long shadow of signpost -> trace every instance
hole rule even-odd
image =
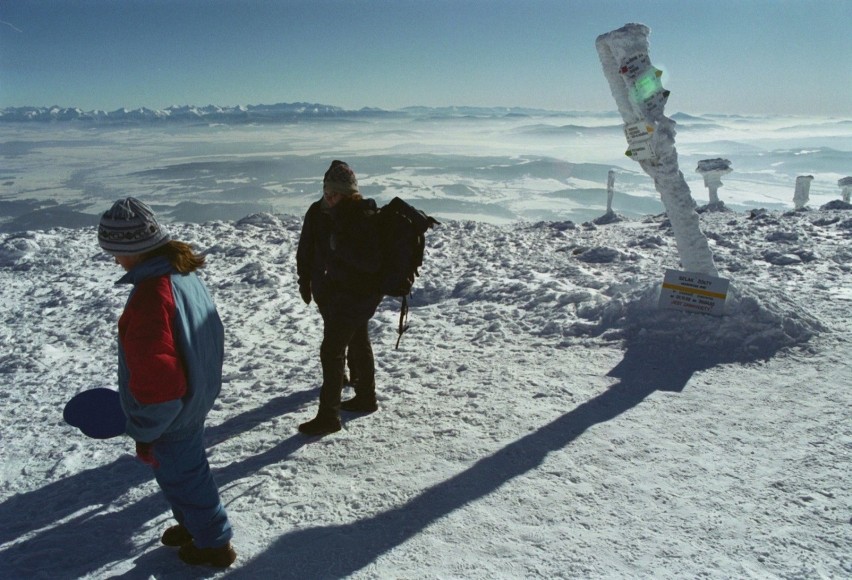
[[[606,422],[633,408],[656,390],[681,391],[694,372],[738,359],[728,351],[716,352],[681,340],[674,344],[649,342],[628,344],[622,361],[608,374],[621,380],[611,388],[546,425],[512,443],[454,477],[427,490],[404,505],[358,522],[293,531],[280,537],[261,555],[231,571],[232,577],[337,578],[354,573],[417,534],[442,517],[493,492],[507,482],[538,467],[549,453],[564,448],[595,424]],[[56,578],[71,578],[86,575],[112,562],[129,560],[137,550],[129,540],[140,526],[165,511],[165,502],[156,494],[106,513],[101,506],[112,504],[131,487],[151,478],[149,472],[128,459],[120,459],[112,464],[83,472],[32,492],[13,497],[0,505],[0,521],[17,524],[0,537],[5,542],[65,519],[60,524],[37,532],[30,538],[0,551],[0,573],[11,578],[36,570]],[[315,396],[312,390],[272,400],[267,405],[210,430],[209,439],[216,441],[246,430]],[[306,441],[295,435],[268,451],[215,471],[220,486],[251,475],[262,467],[284,461]],[[148,577],[176,572],[184,566],[174,558],[142,557],[138,558],[128,577]],[[78,513],[94,505],[81,490],[103,491],[98,507],[87,513]],[[766,352],[749,360],[768,357],[775,353]]]
[[[549,453],[564,448],[591,427],[615,418],[637,405],[656,390],[681,391],[695,372],[734,360],[729,353],[716,353],[680,340],[675,344],[636,343],[628,346],[622,361],[607,374],[621,380],[605,392],[584,403],[548,424],[510,444],[456,476],[429,489],[400,507],[357,522],[293,531],[282,536],[264,553],[233,571],[228,577],[241,578],[259,578],[263,577],[324,579],[345,577],[367,566],[383,554],[413,537],[439,519],[468,504],[486,496],[507,482],[538,467]],[[758,359],[772,355],[764,352]]]

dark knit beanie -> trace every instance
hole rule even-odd
[[[347,163],[339,160],[334,160],[324,175],[323,186],[325,192],[332,193],[337,193],[348,196],[359,192],[357,180],[354,172]]]
[[[144,203],[132,197],[116,201],[111,208],[102,215],[98,231],[98,240],[100,245],[105,251],[114,255],[131,255],[144,253],[162,246],[170,241],[170,237],[157,221],[152,210]]]

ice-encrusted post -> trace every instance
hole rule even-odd
[[[841,187],[842,193],[842,200],[846,203],[850,203],[850,194],[852,194],[852,176],[848,177],[845,177],[838,180],[838,186]]]
[[[612,203],[614,196],[615,172],[614,170],[608,170],[607,189],[607,214],[613,214]]]
[[[796,177],[796,182],[794,196],[794,206],[796,210],[801,210],[805,208],[809,200],[809,193],[810,185],[814,177],[811,175],[805,175]]]
[[[637,161],[645,172],[652,177],[671,222],[682,267],[688,271],[716,276],[717,272],[707,239],[701,231],[695,203],[688,186],[678,167],[677,152],[674,144],[675,122],[664,116],[664,108],[669,92],[663,89],[660,79],[662,72],[650,64],[648,36],[651,30],[644,25],[633,23],[597,37],[596,45],[603,69],[620,113],[625,123],[625,132],[630,148],[627,154]]]
[[[704,185],[709,189],[709,205],[719,205],[720,203],[718,196],[718,188],[723,185],[721,181],[721,177],[732,172],[731,163],[728,159],[716,158],[714,159],[708,159],[699,161],[696,170],[697,173],[701,174],[704,180]]]

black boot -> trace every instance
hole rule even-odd
[[[314,436],[323,435],[333,433],[341,430],[341,425],[339,417],[332,415],[322,415],[318,414],[315,418],[310,421],[303,423],[298,426],[298,430],[305,435]]]
[[[378,410],[377,402],[374,396],[358,395],[356,394],[354,398],[341,402],[340,409],[344,411],[358,413],[372,413]]]

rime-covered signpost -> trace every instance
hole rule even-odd
[[[599,36],[596,45],[604,72],[624,123],[624,130],[628,145],[626,155],[637,161],[645,172],[653,179],[671,223],[683,272],[667,271],[660,299],[660,306],[721,315],[726,296],[728,281],[716,277],[717,272],[707,239],[701,231],[695,202],[688,186],[678,166],[677,151],[674,145],[675,123],[664,115],[664,108],[670,92],[662,88],[662,71],[653,66],[650,61],[648,37],[650,30],[645,25],[633,23]]]
[[[628,146],[627,155],[638,162],[644,171],[653,179],[672,225],[682,267],[688,271],[714,276],[717,272],[708,243],[699,226],[699,219],[689,187],[678,167],[677,152],[674,145],[675,122],[664,116],[664,107],[670,92],[663,89],[661,79],[662,72],[650,63],[648,38],[649,28],[641,24],[628,24],[621,28],[599,36],[595,42],[604,72],[623,120]]]
[[[722,184],[721,177],[732,171],[730,160],[719,158],[710,159],[700,160],[696,169],[697,173],[701,174],[704,180],[704,185],[709,189],[709,204],[712,208],[725,205],[718,199],[718,189]]]
[[[614,196],[615,174],[615,170],[608,170],[607,189],[607,209],[606,214],[613,214],[612,203]]]
[[[796,210],[804,210],[806,207],[809,200],[809,195],[810,185],[814,178],[812,175],[803,175],[796,178],[794,197],[794,206]]]
[[[838,180],[838,186],[841,187],[841,192],[842,200],[846,203],[850,203],[850,194],[852,194],[852,177],[847,176]]]

